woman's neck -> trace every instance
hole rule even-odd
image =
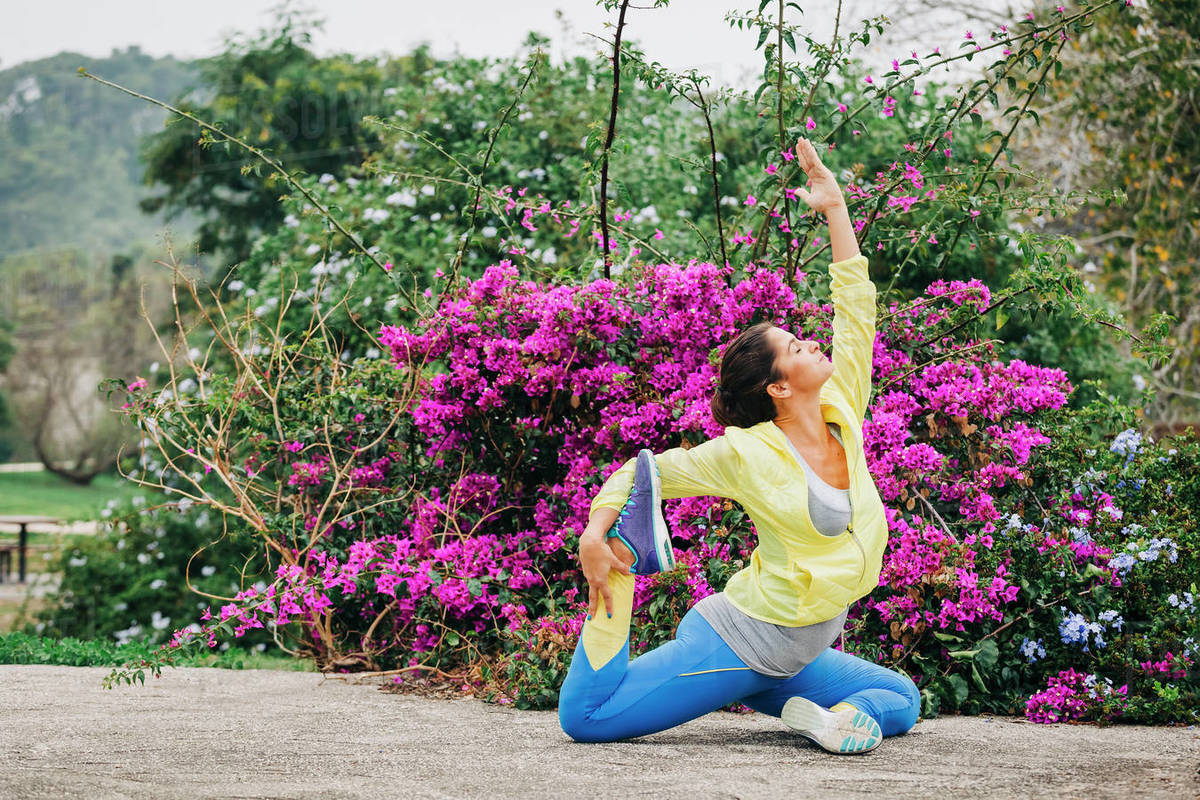
[[[791,397],[788,402],[780,406],[774,422],[796,445],[821,448],[827,447],[830,436],[821,409],[819,393],[813,393],[809,395]]]

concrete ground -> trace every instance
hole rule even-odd
[[[750,798],[1087,798],[1194,798],[1200,795],[1200,730],[1178,727],[1037,725],[1013,718],[946,717],[917,723],[913,730],[862,756],[829,755],[767,716],[717,713],[656,735],[614,744],[575,744],[559,730],[555,712],[519,711],[468,699],[438,700],[379,691],[378,685],[358,685],[312,673],[169,668],[143,686],[100,687],[108,668],[0,665],[0,798],[492,798],[557,797]]]

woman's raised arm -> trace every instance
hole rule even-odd
[[[832,173],[821,161],[815,149],[807,139],[801,138],[796,147],[797,162],[809,178],[811,185],[808,190],[798,188],[797,193],[815,211],[825,215],[829,230],[833,262],[830,267],[834,317],[833,355],[834,371],[832,378],[849,400],[860,420],[864,419],[871,392],[872,363],[875,334],[876,290],[868,275],[866,257],[860,253],[843,194]]]

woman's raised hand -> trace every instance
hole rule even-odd
[[[625,574],[631,574],[629,566],[619,559],[608,544],[604,534],[595,535],[588,530],[580,539],[580,552],[579,556],[583,573],[588,582],[589,598],[588,615],[593,616],[597,613],[602,599],[607,613],[610,617],[613,609],[613,598],[608,581],[609,571],[614,569]]]
[[[796,145],[795,152],[798,165],[803,169],[809,179],[810,185],[808,189],[797,188],[796,192],[806,204],[819,213],[826,213],[829,209],[845,204],[845,199],[834,175],[822,162],[813,145],[806,138],[801,137]]]

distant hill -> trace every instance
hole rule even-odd
[[[22,63],[0,71],[0,258],[41,250],[77,246],[98,254],[124,251],[137,244],[152,242],[165,225],[162,219],[145,214],[138,207],[138,200],[147,194],[138,160],[138,141],[143,134],[162,128],[167,112],[76,74],[81,65],[94,74],[168,102],[195,84],[199,72],[192,63],[168,57],[154,58],[132,46],[101,59],[65,52],[46,59]],[[170,224],[177,237],[191,236],[195,222],[183,218]]]

